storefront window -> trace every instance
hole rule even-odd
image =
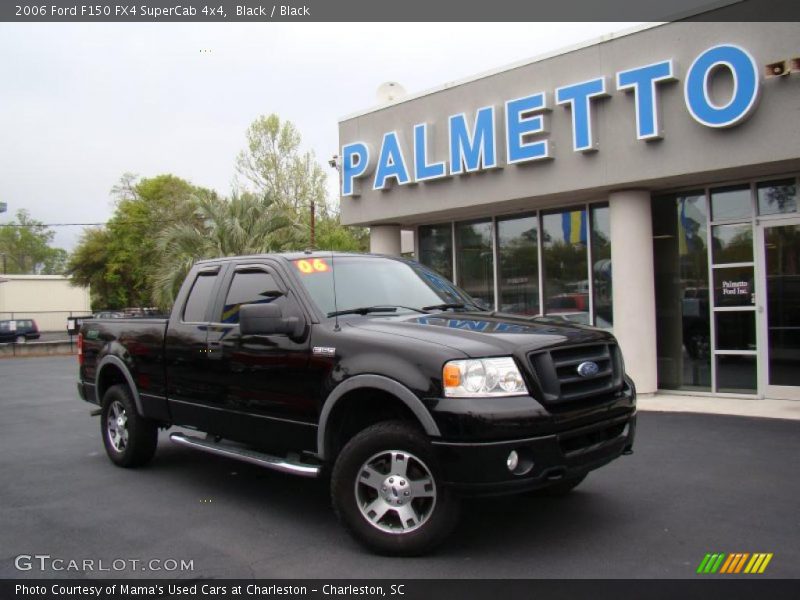
[[[539,314],[538,232],[537,217],[534,215],[521,217],[498,219],[497,228],[499,271],[499,307],[500,311],[529,315]]]
[[[800,225],[788,224],[766,228],[764,238],[766,258],[766,274],[768,345],[768,385],[791,386],[800,386]]]
[[[756,351],[755,311],[721,311],[715,313],[716,323],[716,350],[749,351]]]
[[[591,246],[592,264],[594,320],[595,327],[611,328],[613,324],[611,251],[610,218],[610,213],[608,205],[593,205],[591,209]]]
[[[453,281],[453,267],[452,228],[450,223],[435,225],[419,227],[419,261],[448,279]]]
[[[755,303],[755,289],[752,265],[743,267],[726,267],[714,269],[714,307],[752,307]]]
[[[744,224],[718,225],[712,228],[713,243],[712,252],[714,264],[749,262],[753,262],[753,248],[752,227],[749,222]]]
[[[757,360],[755,355],[723,355],[716,356],[717,391],[721,393],[731,393],[754,394],[757,388]]]
[[[675,196],[657,197],[652,200],[655,275],[658,371],[658,387],[666,389],[711,390],[711,352],[706,200],[704,192],[699,191]]]
[[[797,211],[797,187],[794,179],[789,179],[780,181],[764,182],[757,184],[758,210],[760,215],[766,215],[786,213],[793,213]]]
[[[745,185],[717,188],[711,190],[711,199],[712,217],[713,221],[718,221],[743,218],[744,219],[750,218],[752,214],[752,210],[750,186],[746,184]]]
[[[458,223],[445,225],[423,226],[419,228],[419,261],[450,278],[454,269],[457,284],[487,308],[525,315],[544,314],[575,323],[611,329],[613,321],[610,222],[610,212],[607,204],[591,204],[584,208],[559,210]],[[451,243],[451,232],[455,238],[455,252]],[[498,262],[495,282],[495,251]],[[544,291],[544,307],[539,303]],[[593,298],[594,315],[590,310]],[[495,304],[495,289],[499,296]],[[592,255],[591,269],[588,261]]]
[[[482,221],[469,223],[456,223],[456,237],[457,275],[458,285],[472,296],[485,308],[494,308],[494,267],[492,237],[492,221]]]
[[[590,325],[589,304],[589,288],[587,262],[587,211],[583,209],[546,212],[542,217],[542,233],[545,303],[545,314],[556,315],[573,322]]]

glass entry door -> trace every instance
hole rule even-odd
[[[761,287],[758,309],[762,347],[766,349],[765,360],[761,360],[760,373],[761,388],[767,398],[800,399],[800,218],[771,222],[762,220],[758,228],[758,244],[763,275],[760,279]]]

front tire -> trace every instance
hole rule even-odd
[[[142,466],[152,459],[157,448],[158,430],[156,423],[139,416],[128,385],[118,384],[109,388],[103,398],[103,407],[101,415],[101,431],[106,452],[111,461],[117,466],[128,468]]]
[[[18,344],[24,344],[27,342],[27,338],[24,336],[21,335],[16,337],[15,342]]]
[[[441,543],[458,522],[459,501],[442,482],[441,471],[430,443],[421,432],[407,424],[400,422],[383,422],[369,427],[352,438],[342,450],[335,463],[331,478],[332,502],[338,518],[356,540],[370,549],[381,554],[412,556],[428,552]]]

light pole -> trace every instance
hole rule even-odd
[[[7,254],[4,253],[0,254],[2,257],[3,270],[3,274],[7,274],[7,262],[6,255]],[[5,213],[7,210],[7,203],[3,202],[0,202],[0,214]]]

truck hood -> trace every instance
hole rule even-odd
[[[605,331],[585,326],[567,323],[562,324],[550,319],[500,313],[474,312],[443,313],[424,315],[417,314],[380,317],[369,316],[348,321],[350,326],[375,332],[420,340],[456,349],[471,357],[481,357],[526,352],[563,345],[613,341],[613,336]]]

